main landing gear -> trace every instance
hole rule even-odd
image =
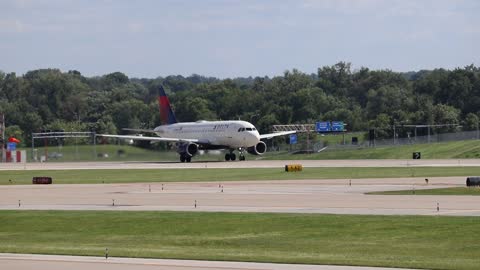
[[[227,161],[231,161],[229,160],[234,161],[236,160],[236,155],[232,152],[230,153],[226,153],[225,156],[225,160]]]
[[[180,162],[184,163],[185,162],[191,162],[191,156],[190,156],[186,154],[180,154]]]

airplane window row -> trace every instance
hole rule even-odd
[[[183,134],[188,133],[209,133],[214,132],[218,133],[221,132],[225,132],[225,130],[217,129],[218,130],[204,129],[185,129],[181,130],[178,130],[176,131]]]
[[[238,132],[242,132],[246,130],[247,131],[254,131],[257,129],[255,128],[240,128],[239,127]]]

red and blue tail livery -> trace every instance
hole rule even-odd
[[[158,100],[159,104],[160,116],[161,124],[164,125],[168,125],[177,123],[177,121],[172,109],[168,98],[162,85],[159,88],[159,95]]]

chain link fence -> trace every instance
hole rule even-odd
[[[368,140],[368,132],[361,132],[331,135],[321,135],[312,133],[309,140],[306,139],[306,136],[300,137],[297,144],[289,145],[282,142],[273,143],[273,149],[271,143],[268,144],[270,152],[271,151],[304,152],[319,152],[328,149],[328,150],[343,149],[352,149],[372,147],[402,146],[407,145],[447,142],[471,140],[480,140],[480,131],[465,131],[463,132],[439,133],[434,133],[429,135],[419,136],[412,136],[405,138],[396,137],[395,139],[391,138],[383,139]],[[355,143],[352,143],[352,137],[356,138]]]
[[[442,133],[438,133],[422,136],[416,136],[404,138],[396,138],[368,140],[359,141],[357,144],[353,144],[350,142],[343,144],[344,143],[331,144],[325,145],[322,141],[314,143],[314,151],[317,151],[321,149],[326,146],[330,149],[359,148],[372,147],[393,146],[397,146],[419,144],[433,143],[448,142],[457,141],[472,140],[476,140],[480,139],[480,135],[479,131],[466,131],[462,132]]]

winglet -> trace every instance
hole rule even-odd
[[[161,124],[164,125],[172,124],[177,123],[177,121],[172,109],[168,98],[162,85],[160,85],[159,90],[159,95],[158,100],[159,104],[160,116]]]

